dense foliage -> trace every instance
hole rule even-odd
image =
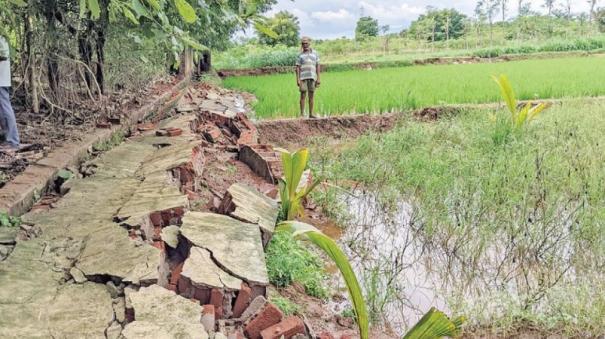
[[[355,32],[355,36],[356,40],[362,40],[366,39],[370,37],[374,37],[378,36],[379,30],[379,25],[377,20],[369,16],[359,18],[357,22]]]
[[[430,9],[426,14],[422,14],[418,19],[412,22],[408,33],[421,39],[423,38],[432,41],[442,41],[461,38],[465,32],[467,17],[463,14],[454,9],[444,9],[440,10],[434,9]]]
[[[264,30],[257,29],[256,32],[259,38],[260,43],[263,44],[273,46],[280,44],[287,46],[297,46],[299,42],[299,37],[300,25],[297,17],[286,11],[279,11],[273,18],[269,18],[266,22],[266,26],[276,35],[267,34]]]

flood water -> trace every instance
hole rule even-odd
[[[384,314],[384,318],[375,320],[386,323],[397,333],[403,333],[404,329],[416,322],[433,306],[447,313],[449,309],[444,299],[439,297],[437,279],[430,269],[431,265],[424,259],[426,250],[420,240],[414,233],[414,209],[411,204],[402,201],[392,210],[385,210],[376,195],[356,189],[352,194],[344,194],[341,198],[350,216],[345,225],[324,227],[323,231],[338,241],[349,258],[365,292],[369,310]],[[338,304],[331,304],[335,311],[340,311],[346,305]],[[344,282],[337,278],[340,290],[346,291]]]
[[[424,232],[418,204],[402,199],[392,208],[387,208],[377,194],[357,189],[349,194],[343,194],[340,199],[346,208],[349,218],[339,227],[324,227],[323,231],[337,240],[350,259],[364,292],[366,303],[371,314],[381,314],[372,322],[385,324],[401,335],[433,306],[451,316],[458,316],[462,304],[474,310],[473,318],[479,318],[480,314],[486,319],[505,311],[500,305],[505,301],[517,305],[529,305],[535,309],[547,308],[552,301],[545,301],[549,289],[558,288],[565,292],[565,286],[574,286],[577,278],[572,264],[574,256],[574,240],[569,231],[576,217],[569,210],[563,211],[555,218],[536,218],[532,224],[524,225],[524,235],[517,239],[508,240],[506,231],[495,230],[491,239],[486,241],[474,232],[474,226],[459,227],[467,231],[457,234],[442,230],[430,241]],[[347,291],[339,274],[334,274],[335,283],[343,291]],[[349,306],[334,302],[330,305],[336,313]]]

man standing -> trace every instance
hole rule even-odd
[[[301,116],[304,116],[305,106],[305,101],[307,93],[309,98],[309,117],[314,118],[313,112],[314,106],[314,90],[320,86],[320,61],[319,56],[315,51],[311,49],[310,44],[311,40],[307,37],[303,37],[301,41],[302,51],[299,55],[296,65],[296,74],[297,84],[300,90],[300,104]]]
[[[11,105],[10,98],[11,79],[10,68],[10,56],[8,42],[4,37],[0,35],[0,124],[6,135],[6,142],[0,146],[0,150],[13,153],[19,149],[20,145],[19,134],[17,128],[15,115]]]

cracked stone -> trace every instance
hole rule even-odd
[[[178,236],[180,232],[180,228],[177,226],[167,226],[162,229],[161,234],[161,239],[169,246],[173,248],[177,248],[178,244]]]
[[[202,338],[207,339],[208,336],[201,322],[202,307],[201,306],[166,289],[157,285],[150,285],[152,286],[142,288],[137,292],[129,293],[129,299],[134,309],[135,321],[127,325],[122,334],[127,338]],[[138,336],[136,335],[149,334],[149,336]]]
[[[185,262],[181,275],[190,279],[193,285],[197,287],[214,288],[225,288],[231,290],[238,290],[242,282],[240,279],[234,277],[217,266],[213,261],[208,250],[197,247],[192,247],[190,251],[190,256]]]
[[[125,298],[116,298],[118,299],[114,299],[113,308],[116,319],[119,323],[124,323],[125,321]]]
[[[115,322],[114,322],[107,328],[106,333],[106,338],[109,339],[117,339],[120,337],[122,330],[122,328],[119,323]]]
[[[245,185],[237,183],[231,186],[228,190],[236,209],[230,214],[238,219],[257,224],[266,232],[273,233],[279,212],[279,207],[276,201],[259,192],[255,189]]]
[[[209,250],[216,262],[229,273],[239,278],[255,284],[268,285],[268,278],[260,230],[256,225],[245,223],[229,217],[212,213],[188,212],[183,218],[183,223],[181,227],[181,234],[188,239],[195,245]]]
[[[16,243],[16,239],[19,229],[20,228],[14,227],[0,227],[0,245],[13,245]]]

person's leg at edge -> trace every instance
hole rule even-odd
[[[305,91],[301,91],[300,94],[300,108],[301,116],[304,117],[305,107],[306,93]]]
[[[314,108],[314,91],[309,91],[309,117],[311,118],[315,118],[314,114],[313,116]]]
[[[0,118],[3,122],[3,128],[6,128],[6,141],[10,146],[15,148],[19,147],[20,143],[17,127],[15,115],[10,102],[10,92],[9,87],[0,87]]]

